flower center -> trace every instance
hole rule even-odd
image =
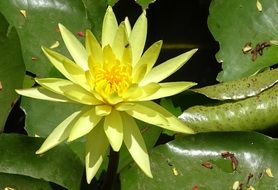
[[[96,92],[106,100],[110,99],[112,97],[110,96],[117,97],[122,97],[123,93],[128,89],[132,82],[131,75],[132,77],[132,67],[130,63],[124,61],[120,61],[116,58],[111,49],[104,49],[103,57],[103,61],[94,63],[94,59],[89,62],[90,66],[91,64],[90,71],[92,79],[91,81],[93,84],[92,86]]]
[[[109,95],[115,93],[116,93],[120,96],[129,86],[131,83],[130,77],[131,75],[131,69],[128,65],[122,64],[118,61],[115,62],[117,63],[107,63],[102,66],[104,67],[99,67],[95,69],[94,73],[95,83],[95,90],[101,94],[106,93],[104,94]]]

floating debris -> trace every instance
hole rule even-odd
[[[247,42],[242,49],[243,53],[245,54],[252,50],[252,43],[251,42]]]
[[[239,181],[235,181],[232,187],[233,190],[238,190],[240,186],[240,182]]]
[[[257,0],[256,5],[259,12],[262,12],[262,5],[259,0]]]
[[[4,190],[17,190],[15,188],[7,187],[5,187]]]
[[[278,45],[278,40],[271,40],[268,42],[272,45]]]
[[[250,186],[246,189],[249,190],[255,190],[255,188],[251,186]]]
[[[25,19],[27,17],[27,13],[26,10],[22,10],[24,9],[20,10],[21,15],[24,16]]]
[[[211,162],[207,161],[206,161],[201,164],[201,165],[206,168],[211,169],[213,168],[213,166]]]
[[[227,151],[222,153],[221,152],[221,156],[224,158],[229,158],[231,161],[232,165],[232,169],[235,170],[236,170],[238,165],[238,161],[234,154]]]
[[[77,33],[78,36],[83,37],[85,36],[84,32],[82,31],[81,31]]]
[[[175,176],[178,176],[179,174],[176,168],[174,167],[173,166],[172,171]]]
[[[59,41],[57,41],[49,47],[51,48],[49,49],[53,49],[59,47],[60,44]]]
[[[267,168],[265,171],[268,176],[273,178],[275,176],[273,176],[271,168]]]
[[[194,185],[192,189],[193,190],[199,190],[199,189],[197,185]]]
[[[31,56],[31,60],[35,61],[36,60],[39,58],[33,56],[32,58]]]

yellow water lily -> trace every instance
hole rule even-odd
[[[56,78],[38,78],[34,79],[40,86],[35,88],[16,90],[21,95],[38,99],[61,102],[73,102],[84,105],[82,109],[73,113],[55,128],[36,153],[41,154],[66,140],[69,142],[86,135],[86,144],[85,161],[87,181],[89,183],[95,175],[107,153],[109,146],[115,151],[120,151],[123,141],[134,160],[147,176],[152,177],[147,149],[140,131],[136,123],[136,119],[170,130],[185,133],[193,133],[192,130],[161,106],[152,101],[159,98],[171,96],[181,92],[195,85],[191,82],[160,82],[180,68],[197,50],[195,49],[180,55],[154,67],[162,45],[162,41],[156,42],[143,53],[147,32],[147,20],[145,10],[140,16],[132,29],[127,18],[118,25],[116,18],[111,7],[108,7],[103,22],[101,45],[90,30],[86,31],[85,48],[80,42],[70,31],[61,24],[58,25],[64,42],[73,60],[49,49],[42,47],[43,51],[53,65],[64,75],[66,79]]]

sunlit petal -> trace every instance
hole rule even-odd
[[[118,25],[117,20],[111,7],[109,6],[107,9],[106,13],[104,17],[102,31],[102,48],[109,44],[111,46],[114,40],[114,38],[118,28]]]
[[[36,154],[40,154],[45,152],[50,149],[67,139],[73,126],[73,124],[78,117],[77,117],[80,113],[82,111],[76,111],[67,118],[55,128],[52,132],[47,138],[39,149],[39,150],[36,151]]]
[[[150,73],[149,72],[152,68],[156,62],[160,52],[162,45],[162,41],[159,41],[155,43],[144,52],[144,53],[137,64],[136,65],[134,69],[136,71],[139,66],[146,64],[147,66],[147,68],[146,73]]]
[[[86,89],[89,89],[86,78],[84,74],[85,72],[82,68],[66,57],[58,53],[46,48],[42,47],[42,49],[45,54],[56,69],[57,69],[67,78],[73,82],[80,85],[81,86]]]
[[[16,89],[16,92],[21,95],[32,98],[44,100],[60,102],[72,102],[71,100],[62,95],[57,94],[46,89],[42,87],[36,87],[38,88],[21,89]]]
[[[141,56],[144,49],[146,39],[147,35],[147,22],[146,13],[145,10],[137,20],[130,34],[129,40],[132,52],[132,62],[133,66],[135,66],[139,60]]]
[[[164,115],[158,112],[151,107],[150,107],[142,102],[143,103],[137,102],[136,102],[134,106],[132,106],[130,110],[126,110],[126,113],[137,119],[145,122],[148,123],[159,126],[167,125],[168,123],[167,119],[164,116]]]
[[[104,122],[104,130],[109,141],[114,151],[119,151],[119,150],[121,147],[123,139],[123,125],[121,116],[119,112],[115,110],[112,110],[110,114],[111,115],[106,116]]]
[[[87,53],[84,47],[76,37],[65,27],[61,24],[59,24],[59,28],[64,42],[67,48],[75,62],[77,64],[81,67],[82,67],[84,71],[88,70],[87,59]]]
[[[87,134],[88,133],[96,126],[101,119],[102,117],[95,114],[95,109],[90,107],[90,108],[83,109],[81,113],[78,115],[78,119],[77,120],[74,124],[70,133],[68,140],[68,142],[72,141]]]
[[[144,97],[140,99],[142,101],[153,100],[174,95],[184,91],[185,90],[191,88],[191,87],[196,85],[196,83],[190,82],[169,82],[167,83],[159,83],[160,87],[156,92],[149,96]]]
[[[145,101],[147,102],[136,103],[131,109],[126,111],[128,114],[135,118],[154,125],[170,130],[178,132],[187,133],[191,134],[195,132],[194,131],[179,120],[173,115],[165,109],[159,105],[151,101]]]
[[[101,63],[102,61],[102,49],[100,45],[97,40],[93,34],[90,30],[87,30],[86,33],[86,49],[87,51],[88,57],[92,56],[92,57],[96,63]]]
[[[114,39],[112,46],[113,51],[119,61],[120,59],[121,61],[125,47],[128,43],[128,41],[126,31],[125,24],[123,21],[119,26]]]
[[[148,65],[146,64],[141,64],[140,66],[135,69],[134,70],[133,75],[132,79],[133,77],[133,81],[131,82],[136,83],[137,83],[141,81],[144,77],[147,71],[147,69]]]
[[[81,87],[80,86],[75,84],[70,81],[64,79],[52,78],[44,78],[40,79],[36,78],[36,82],[45,88],[55,93],[63,95],[72,100],[83,104],[94,105],[99,104],[102,102],[97,99],[89,92],[85,90]]]
[[[109,105],[97,105],[99,106],[95,106],[95,111],[96,115],[102,116],[106,116],[110,114],[112,110],[112,107]]]
[[[121,114],[122,116],[124,128],[124,142],[126,146],[132,157],[139,167],[144,171],[147,176],[152,177],[151,171],[150,168],[150,162],[145,143],[140,131],[136,123],[132,117],[126,114]]]
[[[85,159],[86,175],[87,183],[90,183],[93,178],[96,174],[104,159],[107,153],[107,150],[109,146],[109,143],[101,125],[102,124],[98,124],[91,132],[87,134],[86,139],[86,148]]]
[[[163,115],[166,120],[167,118],[168,124],[166,125],[161,125],[160,127],[170,130],[178,132],[186,133],[191,134],[195,133],[194,132],[192,129],[187,126],[181,121],[176,117],[164,108],[161,106],[151,101],[146,101],[148,102],[142,102],[143,104],[144,105],[149,107],[150,108]]]
[[[142,87],[138,87],[138,86],[133,90],[132,88],[127,91],[125,95],[127,101],[144,101],[144,98],[150,96],[155,93],[161,88],[159,84],[157,83],[150,83]]]
[[[163,80],[175,72],[183,66],[193,55],[197,50],[198,49],[194,49],[192,50],[187,52],[169,60],[153,68],[145,77],[140,83],[140,85],[149,84],[147,83],[154,82],[159,82]]]
[[[125,26],[128,38],[130,35],[131,31],[131,27],[128,17],[126,17],[124,21],[125,22]]]

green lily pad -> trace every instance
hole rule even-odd
[[[84,4],[88,18],[91,24],[91,29],[93,33],[100,43],[101,38],[102,26],[103,18],[105,14],[107,7],[108,4],[112,6],[118,1],[115,0],[82,0],[82,1]]]
[[[150,4],[155,2],[157,0],[135,0],[135,2],[139,4],[141,6],[143,7],[141,8],[147,9],[149,5]]]
[[[148,150],[151,150],[156,143],[162,131],[162,129],[156,126],[151,125],[137,120],[137,123],[139,127],[140,125],[140,130],[145,142],[146,146]],[[124,168],[130,164],[132,161],[133,163],[133,159],[127,149],[126,146],[122,146],[121,151],[120,149],[120,154],[118,170],[119,172]]]
[[[0,58],[1,56],[0,63],[0,121],[0,132],[3,130],[6,120],[18,96],[15,92],[15,88],[21,88],[25,72],[25,69],[21,53],[20,43],[15,28],[11,28],[1,13],[0,16]]]
[[[220,131],[241,131],[256,130],[263,129],[275,126],[278,124],[278,86],[277,84],[272,87],[255,96],[241,100],[235,101],[225,101],[220,104],[203,106],[205,105],[191,107],[185,110],[181,116],[179,116],[187,125],[197,132]]]
[[[236,181],[242,184],[244,190],[251,186],[255,189],[265,190],[274,189],[278,189],[278,141],[258,133],[250,132],[234,132],[232,133],[208,133],[186,136],[175,140],[164,145],[156,147],[151,153],[151,166],[153,174],[153,179],[147,177],[137,166],[133,165],[121,173],[121,186],[122,190],[137,190],[183,189],[203,189],[207,190],[224,189],[231,189]],[[273,177],[266,173],[267,169],[272,171]],[[227,158],[223,156],[230,154]]]
[[[218,84],[197,89],[193,89],[192,91],[203,94],[204,95],[212,99],[222,100],[226,100],[233,99],[233,100],[242,99],[249,97],[254,96],[271,87],[277,83],[278,81],[278,69],[274,69],[272,70],[266,71],[257,75],[243,78],[236,80],[220,83]]]
[[[219,62],[223,62],[222,67],[223,71],[218,75],[217,79],[222,82],[237,79],[251,75],[265,68],[275,64],[278,62],[278,45],[271,45],[268,47],[263,48],[262,52],[256,51],[251,51],[257,48],[256,46],[269,41],[278,39],[278,28],[277,11],[278,1],[274,0],[259,0],[262,6],[262,10],[260,11],[255,1],[249,1],[235,0],[231,1],[221,0],[215,0],[211,2],[210,10],[210,14],[208,18],[208,26],[214,37],[220,43],[220,50],[217,54],[216,57]],[[247,52],[248,47],[246,45],[251,42],[251,50]],[[255,59],[254,53],[257,55]]]
[[[55,76],[59,75],[58,73],[49,62],[41,50],[41,46],[50,47],[58,41],[60,45],[55,50],[69,57],[69,55],[62,40],[60,33],[58,30],[58,23],[62,23],[64,25],[78,37],[83,41],[84,37],[78,35],[78,32],[85,32],[85,29],[90,28],[90,25],[87,19],[84,6],[82,1],[70,0],[45,0],[41,1],[33,0],[24,1],[20,0],[15,0],[11,1],[0,1],[0,11],[7,19],[12,26],[15,26],[18,32],[22,48],[22,53],[27,70],[41,77],[49,76]],[[24,17],[24,10],[26,14]]]
[[[58,146],[44,154],[40,155],[35,154],[36,150],[39,148],[43,141],[43,139],[39,138],[27,137],[27,136],[11,134],[0,134],[0,150],[1,154],[0,163],[0,172],[2,173],[22,175],[31,177],[37,179],[42,179],[46,181],[52,182],[62,186],[68,189],[78,190],[81,182],[83,171],[83,166],[78,158],[68,147],[64,146]]]
[[[35,189],[44,190],[52,190],[51,186],[48,182],[41,180],[36,179],[26,176],[10,174],[0,173],[1,182],[0,187],[1,190],[37,190]]]

